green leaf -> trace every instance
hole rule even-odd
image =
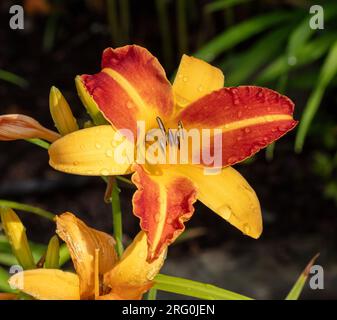
[[[321,69],[318,80],[317,85],[315,89],[310,96],[307,103],[300,121],[299,127],[297,132],[295,144],[295,152],[301,152],[303,148],[304,142],[311,123],[319,107],[324,94],[326,89],[330,82],[335,76],[337,73],[337,41],[335,41],[331,48],[327,57]]]
[[[286,298],[286,300],[297,300],[302,292],[307,279],[310,273],[310,270],[314,263],[317,258],[318,258],[319,254],[316,254],[310,261],[304,270],[299,277],[289,293],[288,294]]]
[[[219,35],[209,42],[199,50],[195,54],[195,56],[206,61],[211,62],[218,56],[227,50],[232,48],[238,44],[259,33],[273,26],[286,21],[295,15],[287,12],[281,11],[271,13],[259,16],[243,22],[237,25],[232,27]]]
[[[2,69],[0,69],[0,80],[3,80],[16,85],[22,88],[26,88],[29,84],[28,81],[21,77],[15,74]]]
[[[283,54],[271,63],[259,76],[256,80],[257,83],[262,84],[270,83],[284,74],[289,72],[290,64],[292,69],[293,69],[309,64],[322,57],[329,49],[332,43],[337,39],[337,35],[334,33],[328,33],[304,45],[298,52],[296,57],[294,61],[289,61],[287,55]]]
[[[235,56],[234,61],[229,67],[228,76],[226,76],[226,86],[233,86],[242,84],[246,80],[256,72],[262,66],[266,64],[269,59],[279,52],[282,47],[293,25],[288,25],[277,30],[273,30],[263,37],[252,46],[246,50],[242,53]]]
[[[252,300],[251,298],[217,287],[212,285],[190,280],[182,278],[175,277],[162,274],[158,274],[154,280],[155,284],[153,288],[155,289],[169,292],[208,300]]]
[[[8,283],[9,275],[9,274],[4,268],[0,267],[0,291],[4,292],[13,293],[16,291],[12,289],[11,288]]]
[[[236,6],[240,4],[246,3],[252,1],[250,0],[220,0],[218,1],[213,1],[213,2],[206,5],[205,5],[204,9],[205,13],[210,13],[218,11],[223,10]]]
[[[17,202],[0,199],[0,207],[5,207],[9,208],[23,211],[35,214],[42,217],[46,218],[53,221],[54,219],[54,214],[50,212],[40,208],[25,204]]]

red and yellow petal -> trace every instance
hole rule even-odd
[[[176,123],[180,120],[183,124],[185,129],[195,128],[210,129],[218,129],[220,133],[213,132],[213,133],[222,135],[222,143],[221,150],[222,166],[232,165],[249,157],[278,139],[296,126],[297,122],[293,118],[294,104],[290,99],[272,90],[264,88],[252,86],[240,86],[242,87],[224,88],[214,92],[196,101],[184,109],[178,114],[173,122]],[[211,136],[211,142],[206,152],[212,155],[217,151],[214,146],[214,140]]]
[[[156,125],[155,120],[157,116],[164,118],[168,118],[172,115],[174,106],[172,88],[166,77],[165,72],[156,58],[148,51],[144,48],[134,45],[114,49],[109,48],[104,51],[102,59],[102,71],[94,75],[82,75],[80,78],[83,87],[90,96],[93,104],[96,104],[99,109],[107,120],[117,129],[130,129],[136,134],[136,121],[142,120],[146,122],[146,129]]]
[[[133,197],[133,206],[134,214],[140,218],[140,223],[142,230],[146,232],[149,250],[147,259],[150,262],[157,258],[169,244],[173,242],[184,230],[184,222],[190,219],[194,211],[193,203],[196,201],[196,190],[192,181],[176,173],[161,171],[160,167],[156,166],[157,171],[151,173],[139,165],[134,165],[135,172],[132,177],[132,180],[138,188]]]

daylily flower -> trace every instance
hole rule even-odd
[[[146,232],[148,244],[148,261],[154,261],[168,245],[173,242],[184,229],[184,222],[191,218],[194,210],[193,203],[198,199],[245,234],[257,239],[262,231],[262,222],[260,205],[255,193],[243,177],[231,166],[249,157],[276,140],[295,127],[297,123],[292,117],[294,105],[290,99],[272,90],[254,86],[245,86],[224,88],[224,76],[220,70],[198,59],[184,55],[181,61],[173,86],[171,86],[158,60],[145,49],[135,45],[115,49],[109,48],[104,51],[102,59],[102,69],[98,74],[77,76],[76,82],[80,97],[88,110],[99,111],[110,124],[76,131],[56,141],[49,150],[51,166],[60,171],[83,175],[120,175],[133,173],[132,180],[138,188],[133,197],[133,212],[139,218],[142,230]],[[220,152],[222,156],[221,173],[214,175],[205,175],[203,170],[206,164],[195,165],[190,162],[186,164],[150,164],[147,158],[145,164],[133,163],[118,163],[113,156],[117,149],[116,138],[122,129],[128,129],[137,137],[137,121],[145,121],[146,131],[159,126],[176,129],[179,125],[187,129],[220,129],[221,150],[215,150],[216,146],[212,143],[207,147],[211,153]],[[144,138],[139,138],[136,144],[145,144]]]
[[[23,271],[12,276],[9,281],[10,285],[38,299],[50,300],[104,299],[108,300],[123,299],[139,299],[153,284],[152,280],[158,273],[164,261],[166,252],[162,253],[156,260],[150,263],[146,262],[147,252],[147,243],[145,233],[141,231],[123,254],[119,261],[114,248],[115,240],[110,235],[91,228],[68,211],[56,218],[57,228],[57,234],[66,242],[77,274],[56,269],[38,269]]]

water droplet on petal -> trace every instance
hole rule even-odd
[[[203,91],[203,86],[201,84],[198,88],[198,91],[201,92]]]
[[[243,225],[242,230],[243,228],[243,233],[247,235],[250,233],[250,228],[248,224],[247,223]]]
[[[75,166],[76,166],[80,163],[78,161],[74,161],[73,164]]]
[[[168,224],[172,224],[173,223],[173,219],[170,217],[168,217],[166,221]]]
[[[130,109],[134,108],[134,103],[132,101],[128,101],[126,105],[127,108]]]
[[[106,152],[106,156],[110,158],[113,156],[113,151],[110,149],[109,148]]]
[[[97,149],[101,149],[102,147],[103,146],[99,143],[96,143],[95,146]]]
[[[245,129],[244,127],[244,132],[246,133],[250,133],[251,131],[251,129],[250,129],[246,127]]]
[[[183,77],[183,81],[186,82],[188,81],[188,77],[184,76],[186,77]]]
[[[237,157],[230,157],[227,159],[227,163],[231,165],[232,164],[233,164],[238,161]]]
[[[144,251],[140,251],[138,254],[138,255],[140,259],[144,259],[146,257],[146,253]]]
[[[102,176],[108,176],[109,174],[109,170],[105,169],[102,169],[100,172]]]
[[[229,220],[232,214],[232,211],[230,207],[226,205],[221,206],[218,210],[215,211],[219,212],[219,213],[224,219]]]
[[[160,215],[161,214],[157,213],[154,218],[156,220],[154,221],[158,223],[160,220]]]

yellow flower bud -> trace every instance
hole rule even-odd
[[[61,135],[65,135],[78,130],[79,128],[76,120],[73,115],[70,107],[68,103],[60,91],[60,90],[53,86],[50,91],[49,102],[50,108],[50,112],[56,127]]]
[[[55,235],[50,239],[47,250],[44,266],[44,268],[51,269],[58,269],[59,267],[60,254],[59,253],[59,241],[57,236]]]
[[[19,263],[23,269],[34,269],[35,265],[33,257],[27,238],[26,234],[26,230],[24,226],[19,218],[13,210],[9,208],[0,208],[0,214],[3,227],[12,249],[12,251]]]

